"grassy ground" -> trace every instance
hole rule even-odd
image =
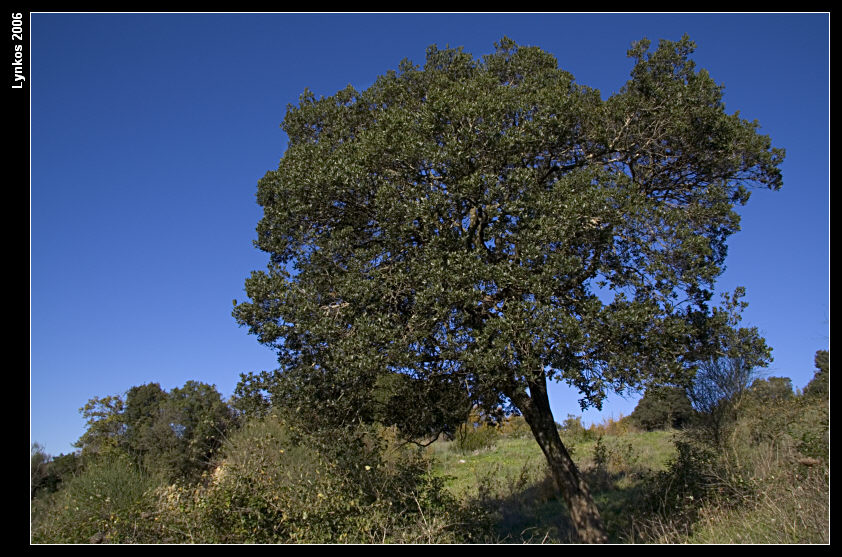
[[[570,541],[566,509],[549,475],[544,456],[532,437],[515,438],[502,436],[496,439],[493,446],[468,452],[460,451],[456,442],[440,441],[428,448],[437,463],[436,471],[448,478],[447,486],[458,499],[478,501],[494,512],[497,534],[502,542],[537,542],[562,543]],[[605,436],[601,439],[565,439],[565,444],[582,472],[587,475],[594,495],[613,541],[621,543],[625,521],[625,511],[637,498],[645,477],[665,468],[674,451],[672,432],[658,431]]]
[[[562,434],[562,438],[588,482],[612,543],[724,544],[759,543],[829,543],[829,480],[826,407],[807,401],[757,409],[757,420],[747,413],[722,450],[704,452],[705,445],[694,445],[688,434],[675,431],[634,432],[626,430],[600,435],[582,431],[574,436]],[[427,449],[435,462],[435,472],[447,478],[447,488],[463,502],[478,503],[490,511],[499,543],[566,543],[571,541],[566,509],[549,475],[544,457],[532,436],[488,436],[489,442],[485,447],[466,451],[456,442],[439,441]]]

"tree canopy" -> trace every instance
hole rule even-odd
[[[619,92],[603,100],[600,92],[579,83],[549,53],[502,38],[493,53],[478,59],[460,49],[429,47],[423,67],[406,60],[362,92],[350,86],[327,98],[305,90],[297,106],[289,105],[282,126],[290,141],[277,170],[268,171],[258,184],[257,200],[264,209],[255,244],[270,255],[269,265],[246,280],[247,301],[235,306],[234,317],[279,354],[277,401],[306,394],[321,417],[363,421],[377,379],[395,372],[420,381],[443,381],[459,387],[485,412],[522,412],[547,457],[582,541],[605,540],[597,509],[557,434],[546,391],[547,381],[565,381],[579,390],[581,407],[600,406],[608,392],[679,380],[716,340],[708,302],[727,253],[726,238],[740,228],[735,207],[747,202],[750,186],[780,188],[783,152],[758,132],[758,124],[725,112],[721,86],[689,59],[696,45],[686,36],[676,42],[662,41],[654,51],[645,39],[631,46],[632,76]],[[267,386],[267,375],[243,378]]]
[[[791,379],[787,377],[769,377],[765,378],[758,378],[751,384],[750,391],[755,400],[763,404],[767,404],[792,399],[795,395],[793,391]]]
[[[194,478],[209,466],[211,456],[221,444],[224,434],[234,422],[234,415],[214,386],[190,380],[184,386],[167,392],[156,382],[129,388],[124,397],[117,395],[91,399],[81,410],[89,426],[76,445],[81,448],[83,458],[111,457],[118,453],[128,455],[136,463],[144,466],[147,470],[161,473],[170,478]]]
[[[818,396],[829,397],[829,350],[818,350],[814,356],[815,368],[814,376],[804,388],[804,394],[810,396]]]
[[[637,426],[648,431],[659,429],[680,428],[691,423],[695,415],[692,405],[684,388],[676,386],[653,386],[648,388],[628,418]]]

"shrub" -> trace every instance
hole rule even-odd
[[[157,540],[157,535],[150,525],[155,500],[151,495],[155,487],[154,480],[123,455],[88,463],[84,471],[64,482],[62,489],[50,497],[33,505],[31,535],[33,543],[143,543]]]
[[[308,433],[269,415],[247,424],[225,442],[222,460],[206,482],[195,486],[169,486],[158,491],[160,520],[167,535],[177,542],[224,543],[335,543],[412,542],[435,543],[463,541],[473,535],[455,501],[444,488],[442,478],[431,475],[428,463],[418,450],[388,446],[389,435],[372,428]]]
[[[457,431],[455,446],[460,453],[470,453],[494,447],[501,434],[497,427],[486,424],[467,423],[462,425]]]
[[[533,434],[530,427],[522,415],[513,415],[506,418],[502,423],[500,427],[500,433],[505,436],[513,438],[531,438]]]
[[[608,417],[598,424],[594,423],[588,428],[587,434],[592,440],[601,436],[606,436],[617,437],[622,436],[637,430],[637,427],[629,417],[623,417],[621,413],[619,420],[612,417]]]
[[[593,437],[590,431],[583,426],[581,416],[575,416],[569,413],[567,417],[563,422],[560,427],[562,433],[566,442],[570,442],[572,443],[591,440]]]
[[[456,430],[454,447],[458,452],[465,454],[487,449],[494,447],[501,436],[503,431],[502,427],[506,420],[483,413],[477,408],[473,408],[466,419]],[[523,425],[527,427],[524,420]]]
[[[744,406],[737,426],[733,435],[733,445],[756,446],[766,443],[780,451],[795,451],[801,456],[827,461],[829,454],[829,406],[826,399],[806,395],[799,397],[789,397],[772,400],[758,400]]]

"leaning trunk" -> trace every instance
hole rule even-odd
[[[532,431],[547,460],[554,479],[567,505],[579,543],[606,543],[608,539],[596,505],[589,492],[587,485],[561,440],[549,404],[545,379],[529,383],[530,396],[521,401],[516,401]]]

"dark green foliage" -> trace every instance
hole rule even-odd
[[[42,495],[56,492],[64,481],[68,480],[81,470],[81,460],[78,454],[72,453],[52,457],[46,453],[40,445],[36,443],[31,448],[31,498]]]
[[[829,351],[825,350],[818,350],[815,356],[815,365],[816,369],[813,379],[805,386],[804,393],[805,396],[829,397]]]
[[[209,467],[215,452],[221,444],[226,433],[234,422],[233,414],[214,386],[194,381],[189,381],[182,387],[171,390],[162,409],[160,423],[166,424],[169,444],[161,446],[169,449],[161,455],[162,461],[174,477],[194,478]]]
[[[372,400],[375,406],[374,419],[385,426],[395,426],[408,439],[436,439],[441,433],[451,439],[457,436],[457,431],[468,421],[471,405],[470,397],[465,388],[446,377],[432,378],[426,381],[412,378],[399,372],[380,376],[376,382]]]
[[[765,404],[789,399],[794,397],[791,378],[785,377],[756,378],[749,388],[751,398],[756,400],[759,404]]]
[[[447,377],[438,377],[425,381],[399,373],[385,373],[376,378],[368,391],[360,391],[332,382],[330,374],[315,374],[304,379],[295,370],[282,374],[278,371],[243,374],[235,390],[234,407],[248,417],[265,415],[270,408],[289,416],[313,429],[331,428],[362,423],[397,427],[405,437],[415,440],[435,439],[440,433],[451,439],[466,420],[471,408],[471,400],[464,386],[456,383]]]
[[[157,460],[161,452],[166,450],[169,443],[170,432],[166,420],[162,418],[164,404],[167,398],[167,394],[156,382],[130,388],[126,394],[125,408],[121,417],[122,421],[125,425],[125,432],[122,436],[120,446],[130,454],[135,461],[142,463],[146,461],[151,462]]]
[[[282,126],[290,140],[279,166],[259,180],[257,198],[265,213],[257,228],[257,246],[269,254],[268,269],[253,272],[245,287],[250,300],[235,306],[235,319],[279,353],[280,373],[248,378],[244,402],[259,407],[263,391],[324,423],[369,423],[376,411],[370,399],[380,378],[397,372],[416,380],[464,386],[473,403],[488,414],[518,409],[542,445],[568,502],[588,508],[577,528],[584,539],[602,540],[597,513],[558,437],[546,395],[547,381],[565,381],[580,390],[582,407],[600,406],[607,393],[647,383],[681,383],[690,364],[706,357],[723,324],[706,306],[716,278],[723,270],[727,237],[740,228],[735,206],[747,202],[749,185],[780,188],[783,153],[757,132],[758,124],[725,113],[721,87],[688,59],[695,45],[685,36],[678,42],[662,41],[654,52],[641,40],[628,53],[635,62],[630,79],[619,93],[603,101],[598,91],[576,83],[551,54],[503,38],[490,55],[477,59],[459,49],[429,48],[423,67],[404,61],[363,92],[348,87],[325,99],[304,91],[297,106],[289,106]]]
[[[235,407],[247,416],[262,415],[274,408],[315,429],[349,426],[360,423],[372,423],[383,417],[376,395],[379,391],[376,376],[361,378],[357,384],[346,374],[332,374],[324,370],[295,368],[282,372],[278,371],[243,374],[235,390]]]
[[[418,451],[388,447],[387,430],[364,429],[321,431],[314,436],[268,414],[262,419],[250,421],[231,436],[224,447],[219,465],[205,483],[189,487],[172,486],[158,492],[162,537],[176,542],[223,543],[351,543],[412,542],[425,543],[474,541],[483,529],[481,521],[471,524],[480,514],[461,509],[443,487],[443,480],[430,474],[429,464]]]
[[[676,312],[674,289],[688,290],[701,305],[707,298],[700,288],[720,271],[725,237],[738,228],[732,202],[745,200],[745,190],[728,191],[729,185],[754,179],[778,188],[780,155],[752,124],[723,113],[720,88],[686,58],[694,47],[686,38],[649,54],[643,41],[630,54],[639,61],[623,93],[602,104],[596,92],[574,84],[570,75],[557,69],[553,56],[503,40],[496,53],[480,61],[460,51],[431,48],[424,68],[406,62],[362,93],[349,88],[319,100],[306,91],[298,107],[289,106],[283,126],[291,141],[277,171],[271,171],[259,182],[258,199],[265,209],[256,244],[272,255],[269,270],[255,272],[245,286],[253,302],[239,303],[234,315],[264,342],[278,348],[285,375],[298,374],[295,385],[314,381],[329,391],[313,403],[323,405],[372,389],[378,375],[392,369],[424,378],[446,375],[464,379],[475,397],[490,410],[498,405],[509,373],[500,358],[523,369],[555,367],[549,378],[561,377],[582,388],[585,404],[598,404],[609,386],[633,382],[644,361],[669,352],[663,346],[688,339],[687,314]],[[589,286],[600,277],[619,290],[614,302],[604,307]],[[540,340],[535,351],[518,348],[525,333]],[[653,125],[666,129],[658,144],[645,135]],[[656,234],[675,249],[657,252]],[[654,225],[651,238],[642,231],[643,221]],[[674,111],[644,109],[662,104],[671,105]],[[692,168],[693,182],[676,178]],[[587,351],[588,366],[574,354]],[[666,359],[674,372],[675,351]],[[624,362],[633,354],[636,366]]]
[[[629,417],[630,421],[637,427],[649,431],[658,429],[681,428],[690,424],[695,416],[695,412],[684,388],[673,386],[655,387],[648,388]]]
[[[88,429],[76,444],[82,449],[83,458],[104,458],[124,454],[151,473],[159,474],[168,479],[182,478],[192,480],[209,467],[214,452],[219,446],[226,431],[234,422],[234,414],[213,386],[189,380],[184,386],[167,393],[156,383],[133,387],[126,393],[125,400],[119,396],[91,399],[81,411],[88,421]]]

